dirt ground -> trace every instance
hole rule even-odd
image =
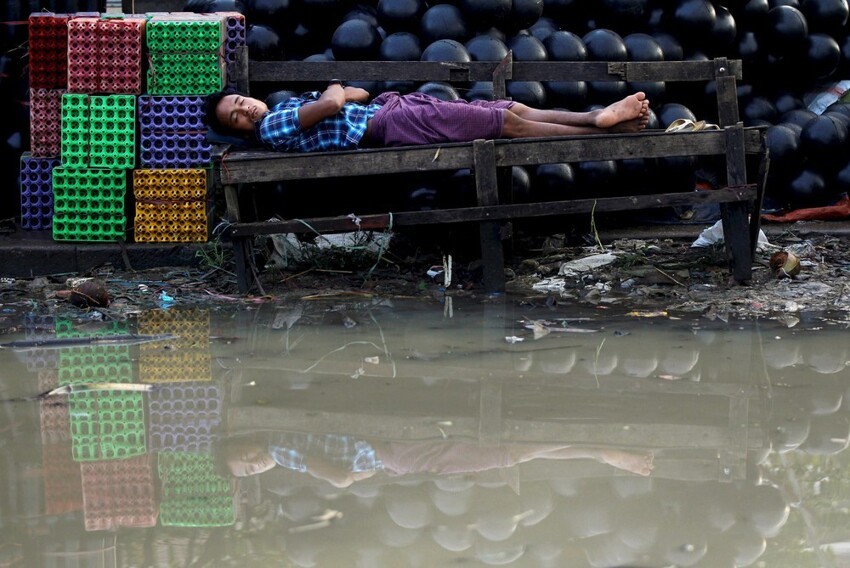
[[[545,305],[575,302],[634,310],[698,315],[712,319],[770,318],[794,326],[805,313],[816,313],[843,322],[850,307],[850,254],[844,237],[825,233],[800,236],[792,230],[775,235],[757,252],[752,281],[743,285],[731,281],[722,243],[702,248],[691,247],[694,238],[633,239],[623,238],[608,241],[606,245],[569,242],[570,238],[556,234],[535,241],[515,239],[507,268],[507,295],[512,301]],[[247,295],[238,293],[230,252],[226,245],[212,244],[200,254],[198,266],[161,268],[131,273],[107,265],[82,275],[0,280],[0,304],[6,307],[17,306],[48,313],[99,309],[118,317],[153,307],[223,303],[252,303],[310,297],[342,298],[370,295],[440,301],[445,294],[487,301],[493,298],[482,289],[480,262],[464,260],[463,253],[451,261],[451,281],[446,288],[444,258],[416,239],[395,235],[385,249],[365,246],[314,248],[297,261],[290,259],[286,265],[261,270],[261,286]],[[68,291],[87,277],[103,284],[109,296],[108,308],[91,307],[84,301],[73,305]],[[770,268],[771,256],[785,251],[799,258],[800,272],[794,276]],[[270,240],[256,243],[259,263],[272,261],[276,248]],[[598,261],[598,266],[569,269],[569,263]]]

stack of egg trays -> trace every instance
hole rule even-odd
[[[53,170],[54,200],[53,239],[59,241],[110,241],[123,240],[125,233],[125,221],[124,202],[126,191],[126,174],[123,170],[59,167]]]
[[[223,37],[225,33],[225,18],[217,14],[174,13],[151,16],[146,25],[146,36],[150,65],[147,72],[147,93],[153,95],[204,95],[219,91],[225,86],[226,66],[223,44]]]
[[[20,173],[21,203],[21,228],[25,230],[45,230],[51,228],[54,212],[53,189],[53,170],[61,164],[58,158],[36,158],[25,152],[21,159]]]
[[[66,93],[65,89],[31,88],[30,93],[30,156],[38,158],[59,158],[61,153],[61,138],[62,96]]]
[[[226,63],[229,65],[236,62],[237,47],[246,46],[246,27],[244,15],[238,12],[219,12],[225,19],[225,30],[224,51]],[[231,81],[227,78],[228,86],[235,86],[235,82]]]
[[[67,87],[69,92],[84,93],[140,94],[142,90],[142,49],[145,18],[140,15],[101,16],[94,15],[85,17],[72,17],[68,22],[67,56],[68,60],[68,78]]]
[[[207,130],[204,120],[204,99],[200,96],[156,96],[144,95],[139,97],[137,110],[140,143],[139,164],[141,168],[191,168],[208,167],[211,162],[212,145],[206,140]]]
[[[201,527],[230,526],[236,521],[234,496],[229,479],[218,475],[215,470],[213,455],[209,453],[177,452],[159,452],[158,457],[158,471],[161,481],[160,522],[162,526]]]
[[[133,190],[136,210],[134,222],[134,234],[136,242],[204,242],[208,241],[209,223],[209,203],[207,199],[207,186],[206,171],[199,169],[168,169],[164,170],[135,170],[133,174]]]
[[[131,95],[111,95],[91,96],[83,94],[66,94],[62,95],[61,126],[61,158],[63,166],[114,169],[129,169],[135,167],[135,97]]]
[[[93,390],[69,393],[69,398],[72,452],[75,461],[119,460],[144,454],[146,450],[146,431],[143,392],[112,390]],[[133,365],[128,345],[99,345],[61,348],[59,359],[59,385],[89,384],[102,382],[117,383],[134,383]],[[70,321],[63,318],[57,322],[57,338],[90,335],[104,336],[126,333],[126,326],[117,323],[94,332],[80,333]]]
[[[121,528],[139,528],[156,526],[158,515],[154,465],[152,456],[148,454],[121,460],[88,462],[81,464],[81,473],[83,493],[85,530],[90,531],[103,531]]]
[[[28,59],[30,87],[36,89],[66,89],[68,80],[68,15],[43,12],[30,14],[28,21]]]

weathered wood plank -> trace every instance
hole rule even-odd
[[[297,154],[258,150],[231,151],[225,155],[218,171],[221,184],[249,183],[393,173],[472,168],[474,159],[471,144],[461,143],[415,147],[366,149],[362,150],[313,154]],[[497,167],[618,159],[697,155],[695,156],[725,154],[725,134],[721,131],[708,131],[670,134],[656,131],[622,135],[592,135],[538,139],[498,140],[495,145]],[[760,129],[747,128],[744,135],[745,152],[755,154],[763,151],[764,143]]]
[[[532,203],[510,204],[454,209],[358,215],[360,222],[359,228],[363,230],[382,230],[394,226],[406,226],[441,223],[451,223],[575,214],[595,211],[617,211],[705,203],[718,203],[755,200],[757,193],[755,185],[736,188],[684,193],[640,195]],[[350,218],[339,216],[272,222],[239,223],[232,225],[232,236],[310,232],[353,231],[359,229]]]
[[[253,83],[319,82],[333,78],[349,81],[382,81],[391,76],[394,80],[463,82],[472,81],[490,81],[500,62],[350,61],[249,61],[249,78]],[[511,66],[511,79],[525,81],[706,81],[715,79],[714,61],[628,62],[571,62],[549,61],[544,62],[512,61]],[[728,61],[726,67],[731,77],[740,79],[742,75],[742,66],[739,60]]]

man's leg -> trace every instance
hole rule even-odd
[[[648,101],[643,91],[628,96],[602,109],[585,112],[578,112],[562,110],[552,110],[536,109],[520,103],[515,104],[508,110],[525,120],[571,126],[590,126],[602,129],[607,129],[640,118],[648,119]]]

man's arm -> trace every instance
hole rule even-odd
[[[354,102],[365,103],[369,97],[369,93],[364,89],[352,87],[343,87],[337,83],[328,86],[316,101],[299,107],[298,116],[302,131],[308,129],[325,119],[338,113],[343,107],[346,102]]]

